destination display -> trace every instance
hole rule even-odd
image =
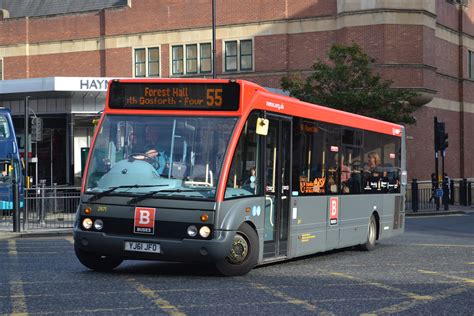
[[[224,83],[177,83],[135,82],[131,83],[115,81],[111,83],[109,99],[109,107],[113,109],[134,109],[175,110],[235,111],[239,109],[240,91],[240,85],[234,82]]]

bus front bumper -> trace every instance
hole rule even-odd
[[[190,239],[170,239],[148,238],[142,238],[135,236],[124,236],[107,234],[99,232],[85,231],[75,228],[74,231],[74,245],[83,251],[101,255],[120,257],[124,259],[141,260],[173,261],[182,262],[216,262],[222,260],[229,254],[235,233],[235,231],[214,231],[214,238],[210,240]],[[125,242],[133,242],[152,243],[156,243],[160,245],[160,253],[152,253],[129,251],[125,251]]]

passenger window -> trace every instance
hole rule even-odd
[[[8,122],[5,116],[1,115],[0,116],[0,139],[3,138],[8,138],[10,137],[10,133],[8,125]]]
[[[341,194],[357,194],[362,192],[362,161],[361,148],[351,147],[347,146],[343,146],[341,158]]]
[[[400,192],[400,174],[401,170],[400,168],[401,164],[400,153],[400,139],[401,138],[387,135],[383,135],[382,138],[382,166],[387,187],[386,191],[392,193],[396,193]]]
[[[243,129],[237,146],[234,155],[231,167],[229,173],[226,188],[225,198],[233,198],[242,196],[257,195],[262,195],[262,174],[259,167],[260,155],[260,147],[261,137],[256,134],[256,123],[259,116],[259,112],[253,112],[249,117]]]
[[[363,168],[364,182],[364,193],[396,193],[400,192],[400,138],[398,137],[367,132],[364,139],[365,145],[364,147],[365,151],[364,156],[366,161]]]
[[[324,123],[310,121],[298,118],[295,118],[293,129],[293,191],[299,190],[298,194],[304,195],[311,194],[337,194],[339,191],[339,184],[340,180],[339,175],[340,157],[339,153],[340,149],[339,140],[340,137],[339,128],[333,125]]]

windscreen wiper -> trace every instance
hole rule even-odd
[[[99,199],[104,196],[105,196],[114,191],[121,188],[137,188],[152,187],[156,187],[169,186],[164,184],[165,185],[126,185],[111,187],[108,190],[98,193],[87,200],[87,202],[91,202]]]
[[[172,193],[193,192],[207,192],[213,190],[210,188],[203,188],[201,189],[175,189],[161,190],[153,191],[149,193],[134,198],[130,200],[127,204],[134,204],[140,201],[144,200],[153,196],[156,194],[161,193]]]

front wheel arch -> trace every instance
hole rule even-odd
[[[259,253],[259,241],[257,232],[251,223],[245,222],[244,221],[235,233],[229,253],[225,258],[217,262],[216,265],[217,270],[224,276],[235,276],[247,274],[251,269],[257,265]]]

